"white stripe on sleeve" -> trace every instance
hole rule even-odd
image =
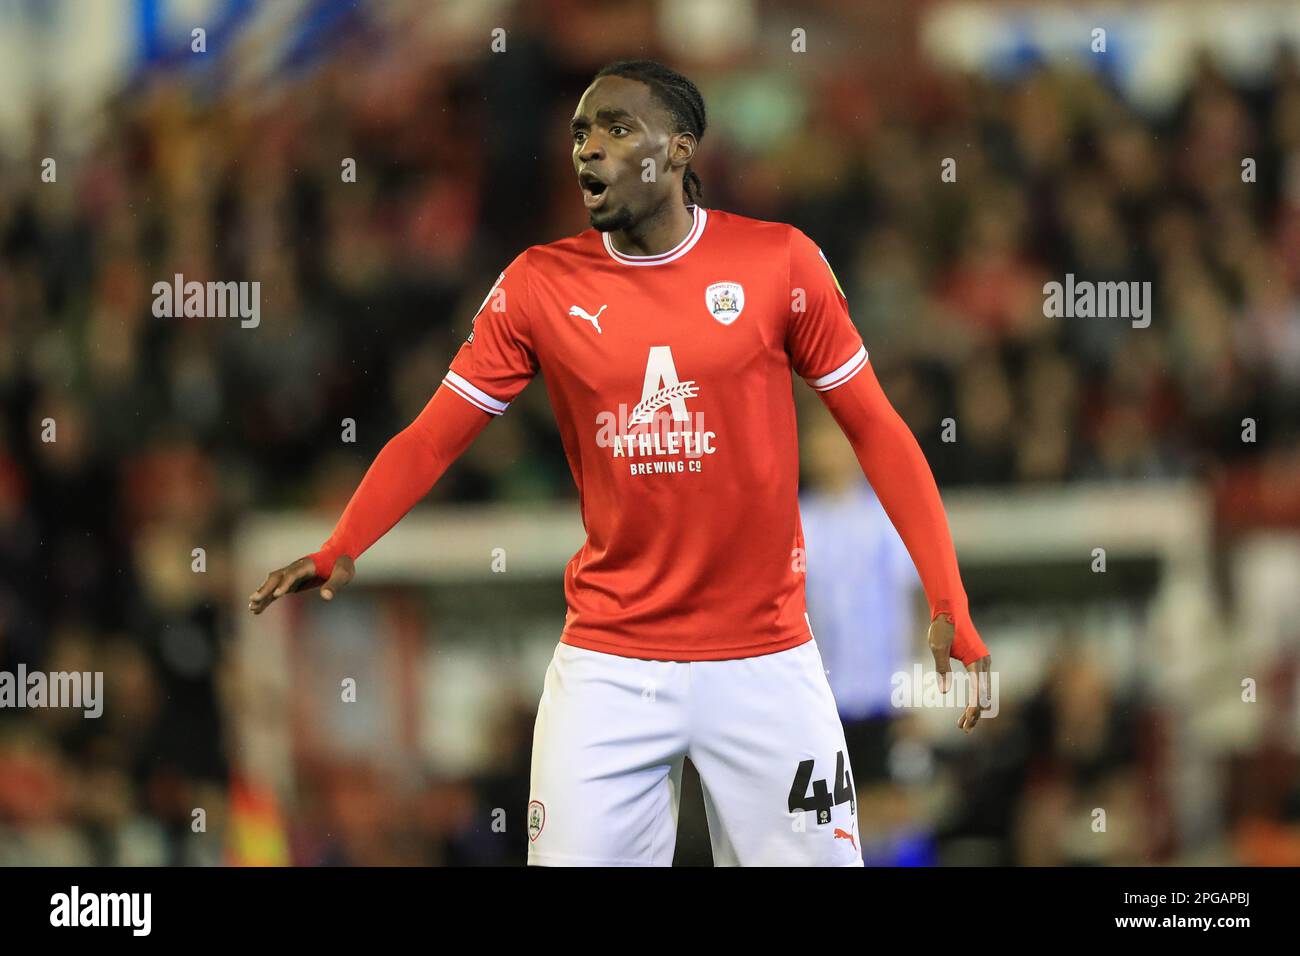
[[[500,415],[505,411],[509,403],[503,403],[489,395],[452,370],[448,370],[443,380],[445,385],[475,406],[492,415]]]
[[[847,382],[866,365],[868,353],[864,346],[860,346],[859,350],[847,361],[835,370],[809,382],[810,386],[819,391],[827,391]]]

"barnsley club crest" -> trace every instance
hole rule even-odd
[[[744,306],[744,287],[734,282],[716,282],[706,288],[706,305],[713,317],[724,325],[730,325],[740,314]]]
[[[527,828],[530,841],[535,842],[543,829],[545,822],[545,808],[541,801],[533,800],[528,805]]]

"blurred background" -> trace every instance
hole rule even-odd
[[[575,496],[543,386],[535,382],[446,475],[423,505],[359,563],[359,579],[343,603],[291,599],[252,619],[245,598],[268,571],[318,547],[374,455],[429,399],[492,280],[519,251],[587,228],[569,158],[568,117],[594,71],[615,58],[661,58],[701,86],[711,117],[697,160],[706,206],[794,224],[818,241],[838,274],[883,386],[924,447],[945,496],[975,617],[999,673],[999,713],[968,738],[955,729],[959,709],[897,707],[897,676],[928,660],[917,575],[817,396],[798,381],[810,612],[849,735],[865,859],[877,865],[1300,865],[1300,6],[1269,2],[1080,4],[682,0],[388,0],[0,0],[0,670],[102,671],[105,712],[0,709],[0,864],[522,864],[533,713],[564,616],[561,569],[582,541]],[[261,320],[154,317],[152,286],[179,273],[188,279],[261,282]],[[1043,284],[1067,278],[1152,283],[1151,321],[1045,317]],[[677,855],[679,865],[711,864],[698,780],[687,770]]]

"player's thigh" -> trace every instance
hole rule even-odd
[[[811,641],[787,651],[745,660],[695,663],[693,688],[697,705],[689,755],[701,775],[716,865],[860,865],[855,791],[844,733],[816,644]]]
[[[530,865],[671,865],[674,850],[685,739],[684,698],[688,677],[684,664],[634,660],[560,644],[549,667],[535,725],[527,823]]]

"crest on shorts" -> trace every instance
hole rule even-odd
[[[743,286],[734,282],[717,282],[708,286],[705,294],[707,307],[715,319],[725,325],[729,325],[738,318],[744,306],[744,293]]]
[[[544,827],[546,814],[545,807],[541,801],[533,800],[528,804],[527,823],[528,833],[530,841],[535,842]]]

